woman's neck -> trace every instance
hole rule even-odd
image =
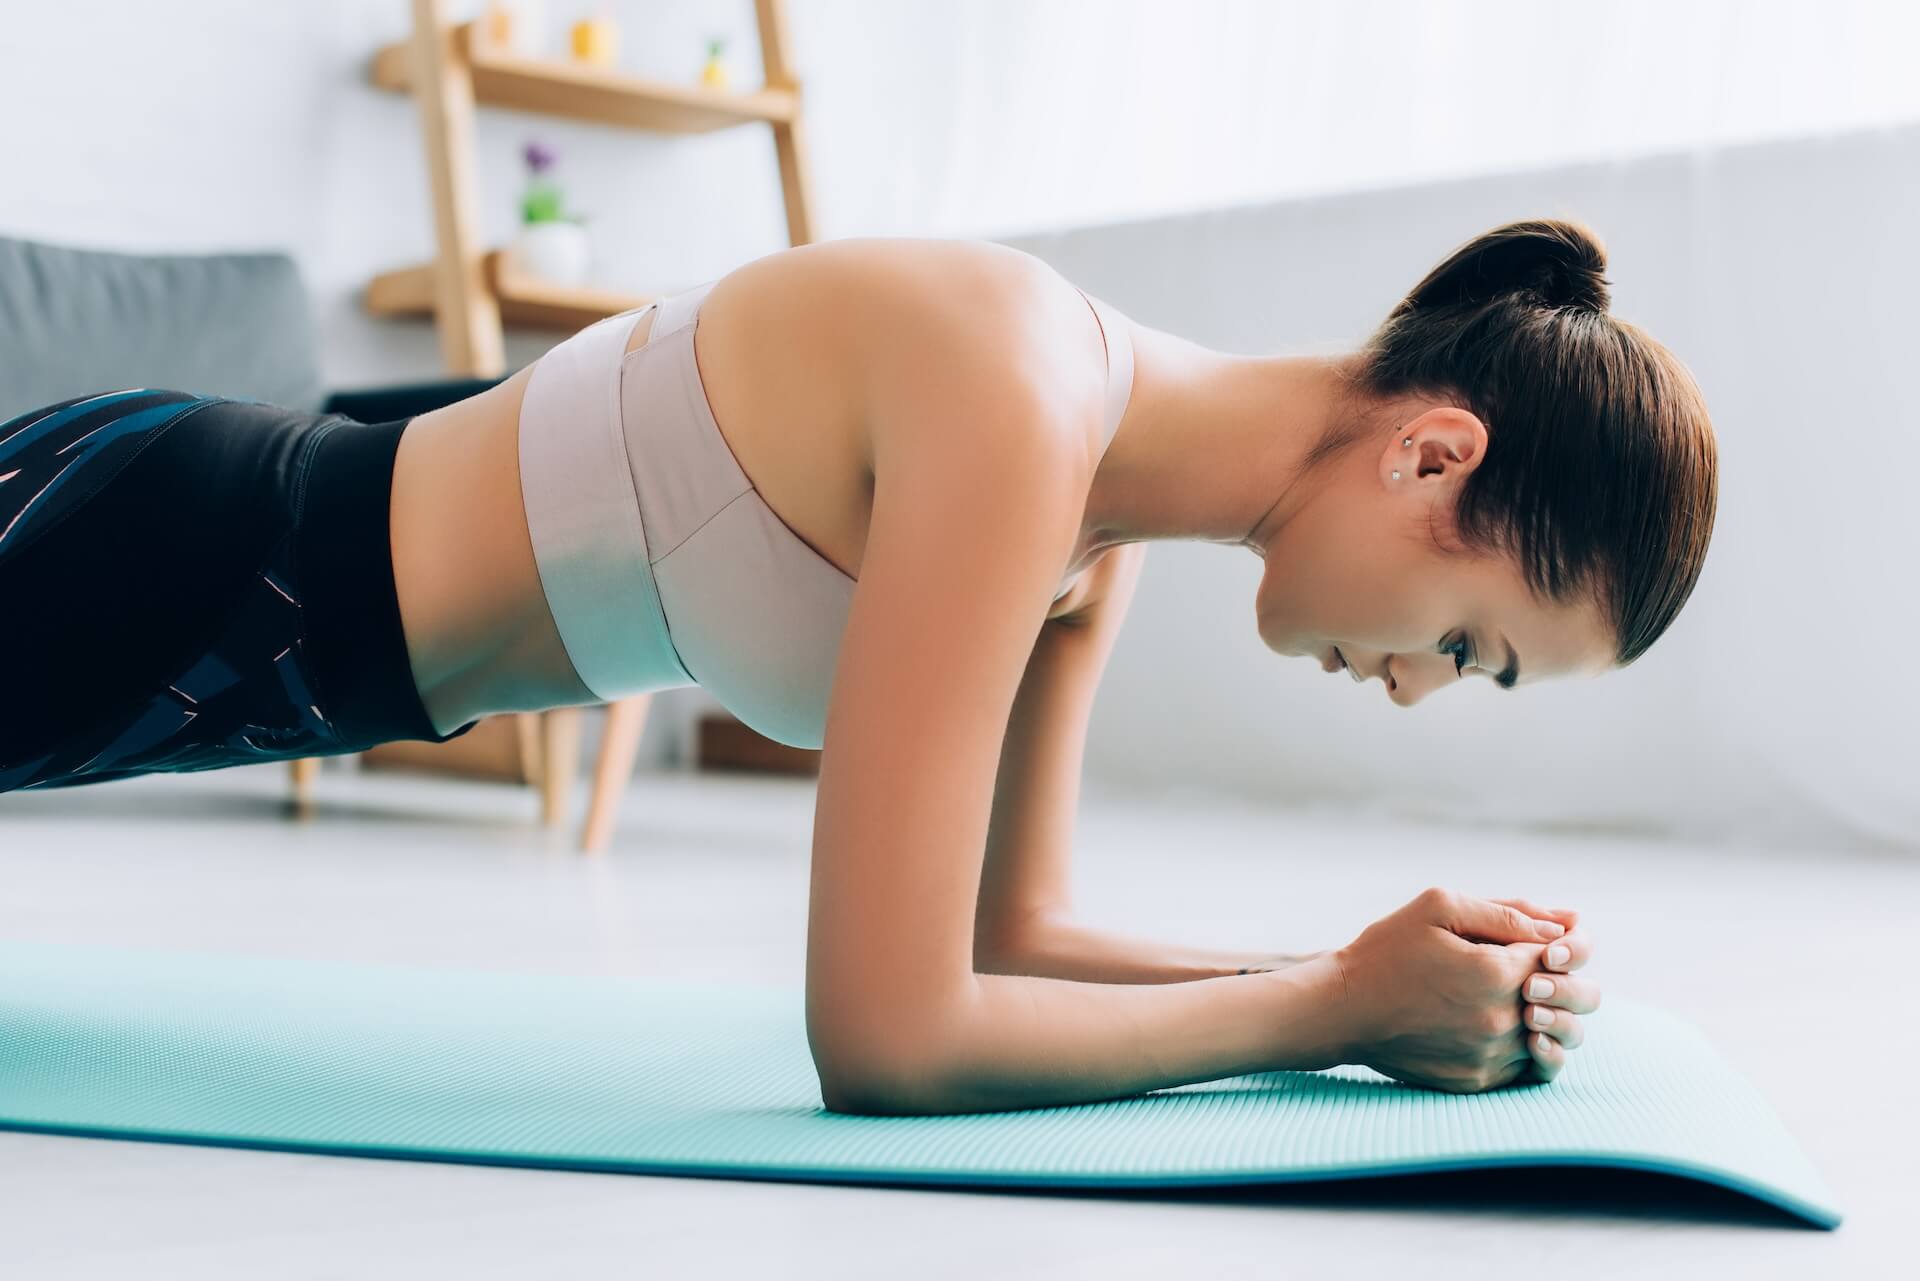
[[[1340,374],[1351,356],[1246,356],[1215,351],[1163,332],[1136,324],[1134,388],[1126,414],[1097,471],[1087,502],[1085,523],[1090,551],[1139,540],[1176,539],[1243,545],[1260,554],[1271,534],[1309,499],[1316,484],[1294,484],[1306,457],[1339,413]]]

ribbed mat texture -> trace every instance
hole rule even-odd
[[[1362,1067],[1237,1078],[1094,1105],[955,1117],[861,1117],[824,1113],[804,1037],[797,991],[669,984],[611,977],[534,976],[47,944],[0,944],[0,1128],[379,1156],[630,1172],[913,1184],[1110,1187],[1247,1184],[1507,1165],[1596,1165],[1658,1170],[1732,1188],[1830,1228],[1842,1218],[1821,1179],[1764,1099],[1681,1017],[1613,995],[1588,1022],[1588,1039],[1556,1082],[1462,1096],[1407,1087]]]

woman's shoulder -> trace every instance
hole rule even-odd
[[[827,240],[773,252],[748,262],[719,278],[712,296],[717,302],[726,292],[777,291],[790,297],[807,297],[826,317],[856,317],[877,307],[900,314],[901,309],[989,308],[1006,303],[1038,303],[1047,292],[1063,292],[1071,298],[1074,287],[1044,260],[1017,248],[987,240],[934,237],[868,236]]]
[[[818,360],[828,361],[851,399],[848,407],[869,430],[873,454],[910,442],[930,421],[950,430],[954,396],[981,413],[1016,417],[1030,429],[1097,441],[1105,392],[1106,353],[1097,320],[1077,288],[1048,263],[1023,251],[991,241],[908,237],[854,237],[795,247],[747,263],[717,281],[702,311],[759,314],[763,334],[805,335]]]

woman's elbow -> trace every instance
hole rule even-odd
[[[924,1083],[913,1078],[875,1072],[850,1072],[844,1069],[819,1073],[823,1106],[829,1111],[860,1115],[929,1115],[955,1110],[942,1105],[937,1093],[926,1089]]]
[[[837,1112],[876,1115],[938,1114],[963,1110],[953,1056],[943,1049],[944,1039],[926,1025],[916,1022],[885,1029],[868,1026],[809,1027],[809,1042],[826,1109]]]

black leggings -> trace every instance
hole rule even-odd
[[[436,735],[413,682],[393,584],[388,519],[393,460],[407,420],[370,424],[245,401],[149,388],[78,398],[0,423],[0,791],[90,783],[156,771],[179,771],[350,752],[395,739],[446,741],[472,726]]]

